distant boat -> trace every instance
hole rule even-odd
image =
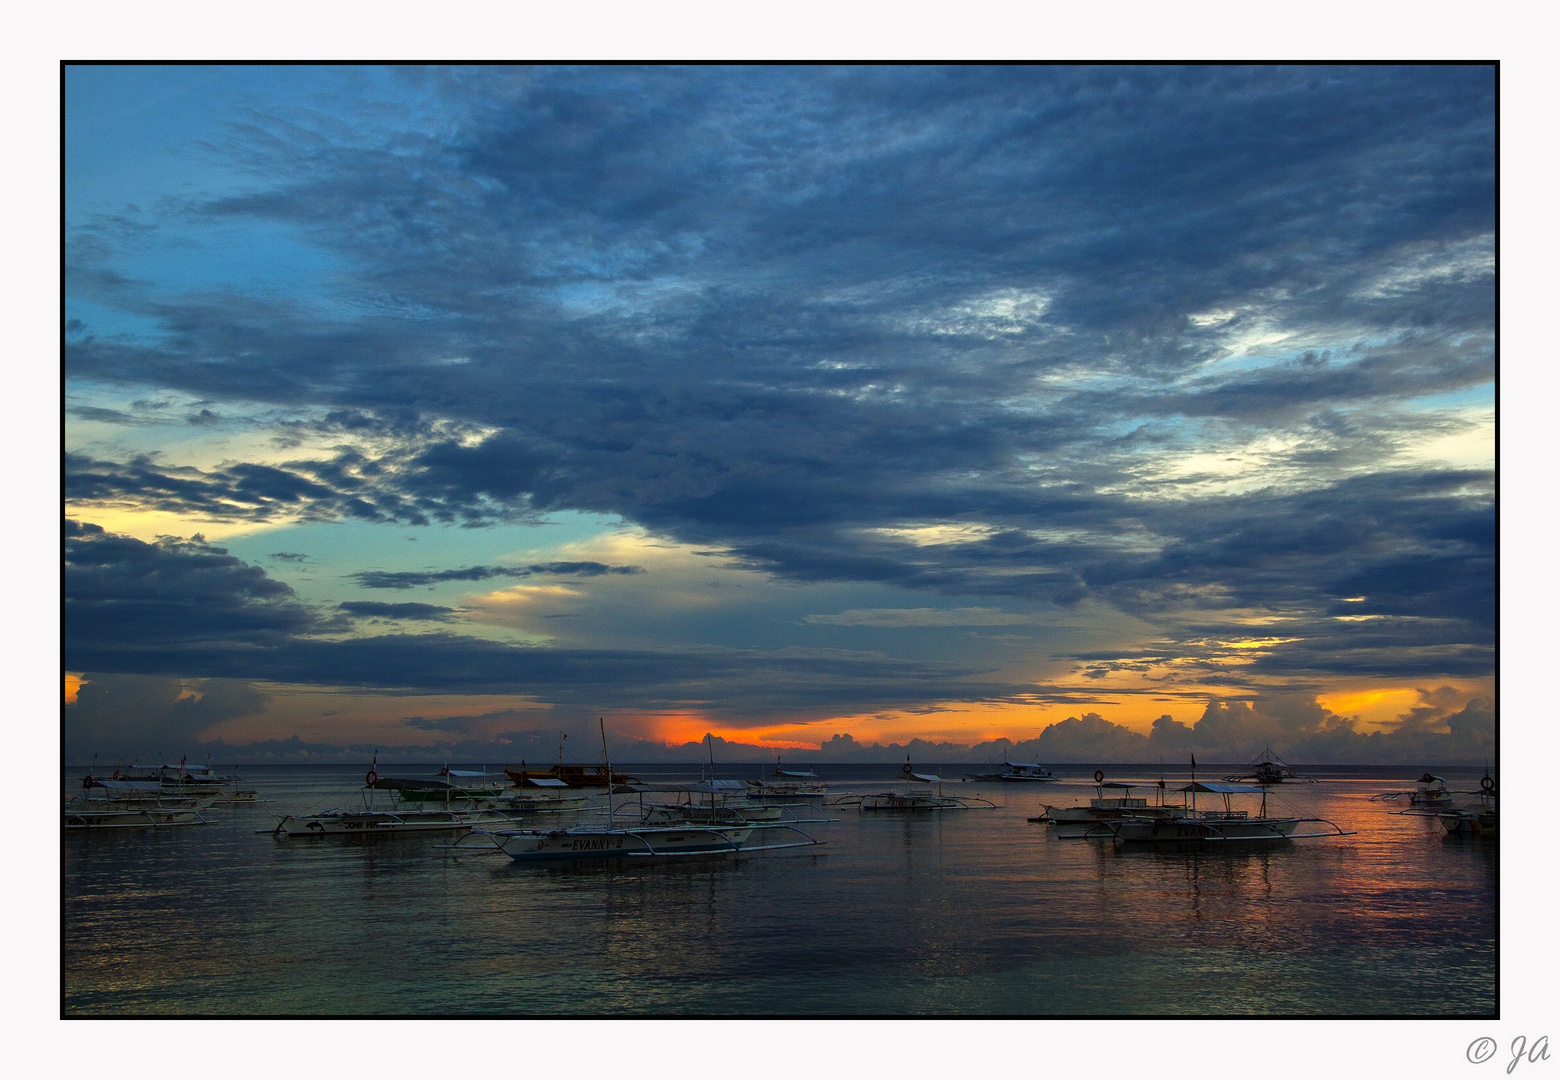
[[[241,777],[234,775],[217,775],[210,764],[189,766],[182,761],[179,765],[139,766],[123,766],[114,770],[111,780],[155,784],[165,796],[197,799],[207,805],[217,802],[259,802],[257,790],[238,788]],[[103,782],[104,778],[89,773],[82,781],[83,787],[89,790]]]
[[[904,792],[890,791],[873,794],[845,796],[830,805],[856,805],[860,811],[929,812],[979,808],[995,808],[995,803],[977,796],[951,796],[943,794],[942,787],[944,780],[938,775],[916,771],[907,757],[903,770],[904,780],[912,784],[927,784],[929,789],[921,792],[913,789]]]
[[[1248,766],[1248,771],[1225,777],[1224,782],[1237,783],[1245,781],[1253,781],[1260,784],[1278,784],[1291,781],[1309,783],[1318,783],[1315,779],[1296,772],[1293,767],[1281,761],[1271,749],[1264,749],[1257,759]]]
[[[820,799],[826,797],[827,785],[815,772],[808,770],[783,769],[778,763],[770,777],[745,781],[749,798],[786,800],[805,799]]]
[[[377,755],[364,777],[362,810],[339,807],[303,815],[276,815],[277,825],[270,832],[276,837],[359,836],[420,832],[464,832],[480,825],[500,825],[512,823],[516,813],[497,808],[498,797],[456,797],[455,792],[462,791],[447,780],[407,779],[378,776]],[[444,802],[443,808],[431,808],[434,802]],[[402,802],[411,804],[414,808],[404,808]],[[375,796],[386,791],[389,796]]]
[[[984,781],[1013,782],[1045,782],[1054,781],[1059,778],[1045,767],[1036,763],[1017,763],[1008,761],[1004,752],[1000,768],[980,774],[965,774],[970,779]]]
[[[566,734],[560,732],[558,764],[546,769],[527,769],[523,760],[519,769],[506,766],[505,773],[517,787],[525,788],[531,780],[558,780],[572,788],[595,787],[605,788],[617,784],[637,782],[635,777],[613,771],[607,763],[604,736],[604,721],[602,721],[603,751],[601,764],[593,766],[565,764],[563,760]]]
[[[658,824],[619,825],[614,796],[621,791],[640,794],[661,786],[627,782],[623,788],[608,786],[607,822],[552,830],[524,829],[485,829],[472,831],[451,846],[457,850],[484,843],[520,862],[616,858],[655,858],[722,855],[739,852],[813,846],[823,843],[795,827],[779,823],[750,821],[729,807],[716,803],[716,794],[742,790],[734,781],[714,781],[712,760],[710,778],[696,785],[663,785],[710,795],[707,806],[663,807],[659,811],[672,816],[705,814],[709,821],[688,820]],[[801,838],[775,843],[751,843],[755,832],[761,835],[781,829]],[[603,723],[603,771],[610,774]]]

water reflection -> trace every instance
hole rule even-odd
[[[843,813],[822,847],[714,859],[533,865],[448,851],[446,838],[401,835],[278,841],[254,831],[273,822],[269,812],[302,809],[332,781],[303,770],[277,771],[268,787],[276,806],[224,809],[219,825],[161,833],[72,834],[64,838],[66,1011],[70,1013],[725,1013],[1196,1013],[1402,1014],[1493,1011],[1497,844],[1444,840],[1418,818],[1395,817],[1368,803],[1371,781],[1292,793],[1307,810],[1360,832],[1335,841],[1303,840],[1268,850],[1136,851],[1080,840],[1059,841],[1025,819],[1035,813],[1035,794],[992,791],[999,809],[935,814]],[[1213,996],[1166,998],[1164,988],[1205,974]]]

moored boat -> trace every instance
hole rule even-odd
[[[759,800],[778,800],[823,799],[827,793],[827,785],[815,772],[808,770],[784,769],[778,763],[769,777],[746,781],[748,798]]]
[[[1224,777],[1225,782],[1238,783],[1248,781],[1266,785],[1289,782],[1318,783],[1316,779],[1301,774],[1288,764],[1281,761],[1271,749],[1264,749],[1258,757],[1248,767],[1247,771]]]
[[[930,812],[980,808],[995,808],[996,804],[979,796],[947,796],[942,792],[943,778],[935,774],[916,771],[907,758],[902,773],[909,784],[927,784],[926,790],[887,791],[873,794],[851,795],[834,801],[831,805],[856,805],[860,811]]]
[[[1052,782],[1058,780],[1057,776],[1044,766],[1036,763],[1027,763],[1009,762],[1004,752],[1000,766],[986,772],[977,774],[965,774],[968,779],[984,781],[1007,782]]]
[[[1086,838],[1097,825],[1130,817],[1145,818],[1169,817],[1175,813],[1175,808],[1163,805],[1163,781],[1159,782],[1159,802],[1151,805],[1146,797],[1132,796],[1133,789],[1149,785],[1106,781],[1102,770],[1095,773],[1096,794],[1086,806],[1062,806],[1042,804],[1043,814],[1028,821],[1050,825],[1053,835],[1060,839]]]
[[[1177,789],[1183,796],[1183,806],[1175,807],[1172,815],[1160,817],[1138,816],[1121,818],[1094,826],[1087,834],[1091,839],[1110,839],[1119,845],[1198,846],[1236,843],[1252,845],[1276,844],[1303,837],[1354,835],[1326,819],[1270,816],[1267,811],[1268,795],[1266,787],[1232,783],[1194,781]],[[1260,810],[1255,814],[1233,807],[1231,798],[1236,795],[1261,796]],[[1214,809],[1196,808],[1196,797],[1199,793],[1218,797],[1219,803]],[[1326,824],[1332,831],[1296,831],[1304,824]]]
[[[67,800],[63,810],[63,825],[65,829],[167,827],[185,825],[211,824],[211,820],[202,814],[203,805],[198,799],[165,795],[160,784],[148,781],[110,780],[97,781],[86,791]]]
[[[510,823],[513,819],[501,812],[488,810],[468,811],[434,810],[402,811],[350,810],[343,807],[306,815],[277,815],[277,826],[270,832],[277,836],[298,837],[321,836],[384,835],[394,833],[434,833],[465,832],[482,825],[500,825]]]

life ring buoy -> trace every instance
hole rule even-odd
[[[1487,792],[1493,790],[1494,784],[1493,778],[1487,775],[1480,780],[1481,789]]]
[[[370,787],[374,787],[378,779],[376,771],[370,769],[365,776],[365,786]]]
[[[912,775],[913,771],[912,765],[907,760],[902,769],[903,774],[907,776]]]
[[[1094,774],[1094,779],[1096,783],[1101,783],[1104,779],[1105,775],[1102,770],[1097,769]]]

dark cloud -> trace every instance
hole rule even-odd
[[[67,670],[78,672],[244,680],[398,691],[519,694],[558,704],[631,709],[706,709],[736,723],[900,706],[921,707],[953,697],[1009,701],[1016,687],[979,678],[981,671],[949,663],[901,660],[873,653],[789,648],[772,650],[701,648],[650,650],[568,648],[512,645],[445,632],[339,637],[357,617],[445,621],[454,610],[425,604],[344,603],[329,617],[300,602],[290,587],[201,540],[164,539],[152,544],[106,532],[97,526],[68,522],[66,552],[65,659]]]
[[[337,610],[356,618],[391,619],[447,622],[454,618],[456,610],[452,608],[422,603],[401,603],[397,604],[362,601],[350,601],[337,604]]]
[[[384,589],[403,589],[450,581],[479,581],[494,578],[523,578],[540,575],[589,577],[608,574],[623,575],[643,573],[643,568],[632,565],[614,566],[591,561],[560,561],[511,567],[495,566],[477,566],[441,571],[409,572],[364,571],[351,575],[352,579],[363,588]]]
[[[130,505],[224,521],[332,520],[482,526],[565,510],[610,514],[792,581],[877,583],[947,595],[1110,606],[1158,625],[1164,651],[1238,687],[1263,678],[1488,676],[1493,660],[1494,478],[1420,463],[1424,440],[1465,433],[1463,414],[1493,383],[1495,69],[1475,66],[448,69],[398,75],[449,122],[384,132],[255,112],[209,150],[254,179],[239,193],[178,203],[178,222],[287,230],[340,268],[319,296],[230,288],[178,291],[132,275],[129,259],[176,220],[126,212],[85,219],[66,239],[70,293],[151,328],[131,335],[71,324],[64,361],[73,385],[151,386],[198,399],[191,418],[305,409],[269,424],[283,445],[319,447],[284,460],[191,468],[163,457],[68,454],[65,490],[73,505]],[[261,646],[234,664],[318,675],[329,652],[359,685],[374,685],[373,655],[441,685],[563,685],[573,678],[548,654],[437,635],[325,642],[303,606],[281,597],[237,603],[233,636]],[[725,662],[687,652],[661,666],[600,654],[602,676],[642,676],[656,700],[690,701]],[[365,589],[533,574],[629,573],[634,567],[539,567],[358,573]],[[1240,667],[1206,643],[1245,633],[1254,614],[1281,620],[1285,639]],[[1220,468],[1169,465],[1282,443],[1233,486]],[[890,530],[931,522],[971,526],[965,539],[911,542]],[[1153,658],[1107,651],[1081,658],[1097,679]],[[72,416],[123,423],[83,396]],[[188,662],[215,663],[211,641],[192,641]],[[416,653],[453,665],[445,684]],[[772,655],[752,669],[781,677]]]
[[[270,702],[270,695],[246,682],[223,679],[180,679],[95,673],[79,687],[75,702],[65,705],[63,733],[66,757],[85,762],[97,754],[107,761],[125,759],[145,764],[176,763],[182,755],[195,755],[202,733],[222,722],[263,713]]]

